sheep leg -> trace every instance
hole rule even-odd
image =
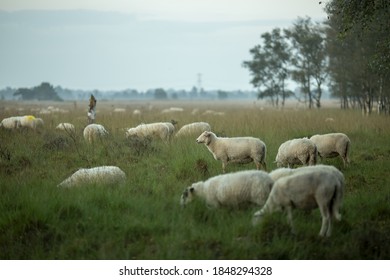
[[[292,214],[292,210],[291,206],[287,206],[289,207],[286,207],[287,217],[287,221],[291,228],[291,231],[294,235],[295,233],[295,229],[293,223]]]
[[[222,172],[225,173],[226,173],[226,168],[227,162],[223,161],[222,162]]]
[[[322,224],[321,229],[319,235],[322,237],[327,236],[325,237],[329,237],[331,234],[331,225],[330,210],[328,206],[327,205],[323,205],[320,207],[320,211],[322,218]]]
[[[257,170],[263,169],[265,171],[267,170],[266,163],[264,162],[256,162],[258,161],[255,162]]]

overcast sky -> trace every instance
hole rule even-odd
[[[230,90],[251,90],[249,70],[242,67],[242,62],[251,58],[248,50],[260,42],[260,35],[277,27],[288,28],[299,17],[311,17],[316,23],[325,20],[324,5],[317,0],[90,0],[0,0],[0,87],[33,87],[44,81],[54,85],[75,89],[121,90],[130,88],[140,90],[157,88],[190,89],[197,84],[200,76],[202,86],[207,90],[215,89]]]

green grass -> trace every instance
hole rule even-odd
[[[126,114],[111,114],[112,106],[101,101],[97,118],[110,132],[110,137],[92,146],[85,143],[82,137],[82,128],[85,124],[85,111],[75,108],[68,114],[55,114],[42,116],[46,126],[40,131],[21,130],[17,131],[0,130],[0,259],[390,259],[390,190],[389,186],[390,154],[390,130],[388,117],[378,116],[362,117],[360,112],[333,109],[311,110],[259,110],[250,105],[217,104],[212,105],[185,103],[185,112],[163,116],[160,109],[173,104],[154,104],[154,109],[143,111],[142,118],[134,118],[131,113],[133,104],[128,105]],[[324,239],[318,237],[321,221],[318,209],[309,213],[295,211],[293,215],[297,234],[291,234],[284,214],[276,213],[266,217],[260,226],[251,226],[251,217],[258,207],[250,206],[238,209],[208,209],[202,201],[196,201],[182,209],[178,203],[182,190],[193,182],[206,179],[221,173],[221,162],[215,161],[205,146],[196,144],[195,137],[175,139],[169,144],[152,141],[132,142],[124,138],[123,128],[134,126],[141,122],[166,121],[173,118],[178,121],[180,126],[193,121],[208,121],[218,135],[235,136],[251,135],[261,138],[267,145],[267,160],[268,171],[275,169],[274,161],[279,145],[288,139],[329,132],[345,132],[351,139],[351,166],[343,168],[341,158],[327,159],[324,163],[334,165],[342,170],[346,178],[346,191],[342,210],[343,220],[333,225],[332,237]],[[92,167],[102,165],[117,165],[128,175],[126,185],[122,187],[85,186],[73,189],[59,189],[55,186],[80,167]],[[56,131],[54,126],[63,121],[75,123],[77,132],[74,137]],[[227,166],[227,172],[254,168],[254,164],[232,165]],[[200,115],[206,108],[226,112],[225,116]],[[19,114],[12,111],[0,111],[1,118]],[[194,107],[201,109],[198,115],[190,114]],[[336,121],[328,124],[323,120],[329,116]]]

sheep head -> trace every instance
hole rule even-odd
[[[211,139],[212,132],[206,131],[204,131],[196,140],[197,143],[199,144],[203,143],[207,145],[210,143]]]
[[[183,207],[187,206],[185,205],[191,202],[193,198],[193,194],[195,190],[193,186],[186,188],[183,192],[180,199],[180,205]]]
[[[252,221],[252,225],[255,226],[262,222],[261,221],[264,215],[264,212],[262,208],[261,210],[257,211],[253,216]]]

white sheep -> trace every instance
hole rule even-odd
[[[309,165],[315,165],[317,162],[317,147],[312,141],[307,138],[299,138],[297,139],[292,139],[285,142],[280,145],[278,151],[275,161],[278,167],[292,167],[296,164]]]
[[[330,158],[340,156],[343,161],[344,167],[351,162],[350,161],[348,156],[350,148],[351,142],[347,135],[343,133],[329,133],[320,135],[318,134],[311,137],[310,140],[315,143],[317,147],[318,153],[321,158]]]
[[[100,138],[104,137],[109,134],[107,130],[105,129],[103,125],[97,124],[88,124],[84,129],[83,134],[84,138],[88,143],[92,143],[96,141],[98,139],[102,139]]]
[[[177,137],[186,136],[191,136],[198,135],[201,133],[205,131],[211,131],[211,127],[209,123],[205,122],[194,122],[182,126],[178,131],[175,136]]]
[[[23,116],[16,116],[7,118],[2,120],[1,124],[4,128],[8,128],[10,129],[23,127],[27,128],[36,129],[39,127],[43,126],[44,122],[41,118],[36,118],[35,116],[31,115],[27,115]]]
[[[35,130],[36,129],[43,126],[44,123],[42,119],[40,118],[36,118],[35,116],[29,115],[25,115],[27,116],[22,116],[20,119],[20,126],[23,127],[30,128]]]
[[[75,133],[75,126],[73,124],[69,123],[61,123],[57,125],[56,129],[59,130],[65,131],[69,133]]]
[[[332,173],[340,180],[343,185],[345,184],[345,179],[343,173],[335,167],[331,165],[330,165],[316,164],[318,165],[308,166],[304,166],[297,168],[286,168],[284,167],[276,169],[270,172],[269,174],[273,181],[276,181],[281,178],[287,176],[299,173],[308,172],[312,172],[318,170],[323,170],[328,171]]]
[[[174,127],[174,123],[176,123],[176,122],[172,120],[171,122],[164,122],[164,125],[165,123],[168,127],[168,139],[172,139],[172,137],[173,137],[176,130],[175,125]]]
[[[297,169],[285,167],[281,167],[274,170],[269,173],[270,176],[273,180],[274,181],[278,180],[280,178],[291,175],[293,174],[295,170],[299,170]]]
[[[21,116],[14,116],[6,118],[5,118],[1,121],[0,126],[8,129],[12,129],[19,128],[21,126],[20,121]]]
[[[262,169],[266,170],[266,164],[265,160],[266,156],[266,146],[264,142],[257,138],[253,137],[233,137],[229,138],[225,137],[217,137],[212,131],[204,131],[196,140],[197,143],[203,143],[213,155],[216,160],[222,161],[222,170],[225,174],[227,164],[230,162],[237,163],[247,163],[254,162],[257,169],[263,168]]]
[[[272,188],[273,181],[266,172],[258,170],[248,170],[219,175],[211,178],[205,181],[200,181],[185,189],[181,196],[180,203],[183,206],[191,202],[195,197],[199,197],[205,200],[208,206],[216,208],[220,206],[231,206],[236,207],[243,203],[253,203],[259,206],[263,206]]]
[[[128,129],[125,134],[127,138],[133,137],[137,137],[142,138],[148,137],[160,139],[164,141],[168,141],[170,138],[170,127],[166,124],[168,123],[161,122],[157,122],[155,123],[141,124],[136,127]]]
[[[120,186],[124,184],[126,180],[126,175],[119,167],[113,166],[99,166],[101,167],[88,168],[90,169],[81,168],[59,184],[56,186],[65,188],[72,187],[78,187],[86,185],[93,185],[116,186]]]
[[[292,230],[294,232],[292,217],[292,209],[296,208],[308,210],[319,208],[322,218],[322,226],[319,235],[329,237],[331,234],[332,219],[341,220],[341,216],[339,210],[342,204],[344,191],[344,177],[340,178],[333,170],[325,168],[311,168],[311,171],[297,172],[291,175],[280,178],[276,180],[265,204],[262,209],[256,212],[253,217],[253,224],[255,225],[259,223],[264,215],[268,213],[272,213],[278,211],[286,211],[288,220]]]

